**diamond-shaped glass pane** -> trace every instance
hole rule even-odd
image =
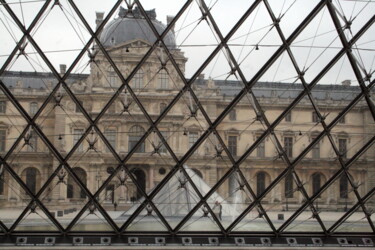
[[[13,240],[13,233],[78,235],[82,233],[117,235],[134,233],[140,235],[157,234],[175,236],[200,235],[253,236],[266,233],[277,237],[302,233],[366,235],[374,233],[375,141],[374,68],[373,1],[305,1],[301,0],[225,1],[137,1],[1,1],[0,8],[1,51],[0,56],[0,231]],[[182,244],[196,244],[189,238],[183,238]],[[138,243],[138,238],[128,238],[127,244]],[[217,244],[216,238],[210,236],[208,244]],[[162,243],[164,238],[158,238],[154,244]]]

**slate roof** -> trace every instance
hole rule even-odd
[[[100,40],[102,44],[106,47],[116,46],[116,45],[135,40],[139,40],[139,39],[147,41],[152,44],[156,41],[156,37],[148,24],[146,20],[139,12],[138,8],[136,8],[130,12],[123,7],[119,14],[119,17],[113,20],[108,24],[104,28],[100,35]],[[163,40],[167,47],[172,48],[176,48],[176,44],[175,37],[173,32],[169,31],[166,35]],[[156,19],[156,13],[153,9],[151,16],[152,16],[151,20],[159,34],[162,34],[166,27],[165,25]]]
[[[0,78],[8,87],[15,87],[17,81],[23,81],[23,88],[29,88],[36,89],[45,88],[45,84],[52,81],[52,86],[56,85],[57,81],[51,73],[29,72],[24,72],[6,71]],[[295,83],[261,82],[257,82],[253,88],[254,93],[257,97],[272,98],[270,97],[289,98],[294,98],[298,96],[303,89],[303,85]],[[352,100],[354,96],[358,95],[361,91],[358,86],[328,85],[321,84],[315,86],[312,91],[313,97],[319,100],[323,100],[327,98],[334,100]],[[242,88],[242,83],[237,81],[214,80],[215,85],[221,95],[230,96],[236,95]],[[86,74],[71,74],[66,82],[68,84],[82,80],[84,80],[90,75]],[[207,85],[208,80],[198,79],[195,83],[198,87],[203,88]]]
[[[57,84],[57,80],[52,73],[30,72],[7,71],[1,75],[0,79],[4,82],[6,86],[15,88],[17,81],[22,81],[23,88],[29,88],[36,89],[45,88],[47,83],[51,82],[53,87]],[[86,79],[90,75],[86,74],[71,74],[68,78],[66,82],[69,84],[77,81]]]

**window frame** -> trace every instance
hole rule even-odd
[[[168,153],[168,151],[166,147],[163,143],[160,137],[158,137],[159,141],[159,145],[158,146],[160,145],[159,151],[160,153],[164,153],[164,154]],[[168,136],[169,132],[167,131],[160,131],[161,134],[166,142],[168,143]]]
[[[236,109],[233,108],[229,113],[229,115],[228,116],[230,121],[236,121],[237,120],[237,116]]]
[[[165,69],[161,69],[159,72],[159,79],[158,79],[159,81],[158,88],[162,90],[168,90],[169,86],[169,77],[167,71]]]
[[[235,156],[236,158],[238,151],[238,136],[236,135],[228,135],[228,150],[234,158]]]
[[[285,122],[292,122],[292,112],[291,111],[289,112],[285,115]]]
[[[311,155],[312,159],[320,159],[320,141],[319,141],[312,147],[311,151]],[[311,138],[311,142],[314,141],[317,137],[315,136]]]
[[[141,69],[139,69],[135,74],[132,80],[132,87],[137,90],[141,89],[143,88],[144,74],[143,70]]]
[[[312,114],[312,121],[313,123],[317,123],[320,122],[318,115],[316,111],[313,111]]]
[[[284,194],[285,198],[294,198],[294,191],[293,193],[294,186],[294,180],[292,172],[290,172],[285,176],[284,189]]]
[[[38,112],[38,103],[36,102],[31,102],[30,105],[29,113],[32,117],[33,116]]]
[[[6,144],[7,130],[2,128],[0,128],[0,152],[5,152],[6,150]]]
[[[5,114],[6,112],[7,104],[5,100],[1,100],[0,103],[0,114]]]
[[[346,115],[345,115],[341,117],[338,121],[339,124],[346,124]]]
[[[73,131],[73,146],[72,144],[73,148],[79,140],[83,135],[84,133],[84,129],[80,128],[74,128]],[[78,152],[83,152],[83,140],[76,150]],[[77,131],[81,131],[82,132],[77,132]]]
[[[115,151],[116,150],[117,142],[117,130],[112,128],[108,129],[107,128],[104,132],[104,136],[105,136],[108,142],[112,147]],[[109,152],[110,152],[110,150],[106,145],[105,147],[106,151]]]
[[[26,148],[26,151],[29,152],[37,152],[38,150],[37,151],[38,144],[38,140],[37,133],[34,131],[30,131],[30,134],[29,143]]]
[[[321,189],[322,179],[322,174],[320,173],[316,172],[312,175],[311,179],[312,177],[312,195],[314,195]],[[322,197],[319,194],[318,198]]]
[[[189,131],[188,136],[189,148],[190,148],[195,144],[199,137],[199,135],[198,131]]]
[[[294,157],[293,156],[293,150],[294,138],[291,136],[284,136],[284,148],[286,155],[290,158]]]
[[[257,148],[256,156],[260,158],[266,157],[265,156],[265,139],[266,141],[265,137],[259,144]],[[257,136],[257,140],[261,137],[259,136],[261,135]]]
[[[341,157],[346,158],[347,158],[348,144],[347,146],[348,142],[348,139],[346,138],[338,138],[338,150],[340,154]]]
[[[340,177],[339,188],[339,197],[342,199],[347,199],[349,197],[348,194],[349,189],[348,188],[348,179],[346,175],[344,174]]]
[[[256,188],[257,186],[256,194],[258,198],[265,190],[266,188],[266,173],[263,171],[261,171],[256,174]]]
[[[143,127],[139,125],[134,125],[129,129],[128,142],[128,150],[129,152],[135,147],[138,142],[142,137],[145,133],[145,131]],[[136,149],[135,153],[145,153],[145,141],[143,141],[140,146]]]

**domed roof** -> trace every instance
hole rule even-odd
[[[105,27],[101,33],[100,38],[101,43],[106,47],[110,47],[127,42],[132,40],[139,39],[144,40],[152,44],[156,41],[156,37],[152,31],[144,17],[142,16],[137,8],[133,10],[129,10],[122,8],[120,10],[119,17],[113,20]],[[165,30],[166,26],[159,21],[156,20],[156,15],[155,10],[150,10],[152,11],[147,11],[147,14],[150,18],[152,22],[159,34],[161,34]],[[170,30],[164,38],[164,42],[168,48],[176,48],[175,36]]]

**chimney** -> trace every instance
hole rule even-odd
[[[104,12],[96,12],[96,31],[102,22],[103,22]]]
[[[60,64],[60,74],[63,75],[66,73],[66,64]]]
[[[350,86],[351,84],[351,80],[345,80],[344,81],[343,80],[341,84],[343,85],[341,86]]]
[[[167,25],[169,25],[172,21],[174,17],[174,16],[167,15]],[[176,27],[173,25],[170,30],[171,30],[173,34],[175,33],[174,28]]]

